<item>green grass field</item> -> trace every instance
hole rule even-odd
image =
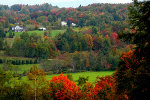
[[[88,81],[94,84],[95,84],[96,80],[96,77],[99,77],[97,76],[102,77],[109,75],[113,75],[114,71],[100,71],[98,72],[87,72],[73,73],[67,73],[71,75],[72,75],[73,79],[74,82],[78,82],[76,81],[78,80],[80,76],[86,76],[84,77],[88,76],[89,76],[89,77]],[[46,78],[49,82],[52,78],[52,77],[61,75],[59,74],[53,74],[51,75],[46,75]],[[26,76],[22,77],[22,80],[26,82],[29,82]],[[65,73],[64,75],[66,75]]]
[[[97,76],[101,77],[109,75],[111,75],[115,72],[113,71],[101,71],[97,72],[87,72],[73,73],[66,73],[72,75],[74,81],[77,81],[80,76],[86,76],[84,77],[89,76],[89,80],[91,83],[95,83],[96,78]],[[20,73],[20,74],[24,72],[24,71],[29,72],[31,67],[34,65],[38,65],[36,66],[41,67],[37,64],[27,64],[23,65],[14,65],[14,69],[11,71],[14,72]],[[51,80],[53,76],[58,76],[61,74],[54,74],[50,75],[46,75],[46,79],[49,80]],[[26,80],[26,77],[23,77],[23,80]],[[1,67],[4,65],[0,64],[0,68]],[[65,73],[64,75],[66,75]]]
[[[87,72],[73,73],[67,73],[71,75],[72,75],[74,81],[76,82],[80,76],[86,76],[84,77],[89,76],[89,82],[93,83],[94,84],[96,80],[96,78],[97,76],[102,77],[109,75],[111,75],[115,72],[113,71],[101,71],[97,72]],[[53,76],[59,76],[59,74],[55,74],[51,75],[47,75],[46,78],[47,80],[51,80]],[[66,75],[66,74],[65,73],[65,75]]]
[[[38,35],[42,35],[43,36],[44,35],[44,31],[34,30],[36,31],[28,31],[28,34],[31,35],[33,33],[37,33]],[[15,36],[19,36],[24,32],[14,32]],[[6,36],[9,36],[9,33],[7,33]]]
[[[28,31],[28,34],[31,35],[33,33],[37,33],[39,35],[44,36],[44,31],[35,30],[33,31]],[[64,30],[52,30],[51,35],[53,37],[54,37],[60,33],[64,32]],[[15,36],[19,36],[24,32],[14,32]],[[8,38],[9,34],[9,33],[7,33],[6,35]]]
[[[51,35],[51,37],[54,37],[61,33],[62,33],[66,30],[52,30]]]

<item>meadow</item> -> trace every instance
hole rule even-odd
[[[50,36],[53,37],[54,37],[63,32],[65,31],[63,30],[52,30]],[[46,31],[33,30],[35,31],[28,31],[28,34],[31,35],[33,33],[37,33],[39,35],[44,36],[44,32]],[[19,36],[24,32],[14,32],[15,36]],[[9,34],[9,33],[7,33],[6,35],[8,38]]]
[[[84,72],[72,73],[64,73],[64,75],[72,75],[73,81],[77,82],[76,81],[80,78],[78,77],[87,77],[88,75],[88,81],[94,84],[95,84],[96,80],[96,77],[99,77],[97,76],[102,77],[109,75],[113,75],[114,71],[101,71],[97,72],[89,71],[88,72]],[[38,66],[40,68],[39,64],[25,64],[23,65],[16,65],[12,66],[14,67],[12,71],[12,72],[21,74],[25,71],[27,74],[29,72],[31,67],[34,65]],[[58,76],[61,74],[54,74],[50,75],[46,75],[46,78],[48,81],[52,79],[53,76]],[[22,80],[27,81],[28,81],[27,77],[25,75],[24,77],[23,75]],[[0,68],[4,65],[0,64]]]
[[[88,75],[88,81],[94,84],[95,84],[96,80],[96,77],[103,77],[109,75],[113,75],[114,71],[102,71],[96,72],[90,71],[92,72],[88,71],[90,72],[86,72],[72,73],[67,73],[63,75],[65,75],[70,74],[68,75],[72,75],[73,81],[78,82],[76,81],[80,78],[78,77],[87,77]],[[51,80],[53,76],[57,76],[60,74],[55,74],[51,75],[47,75],[46,78],[47,80]]]

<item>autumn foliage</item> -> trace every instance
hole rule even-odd
[[[111,76],[108,76],[104,77],[97,77],[97,81],[94,88],[91,89],[90,86],[91,88],[91,84],[88,84],[88,87],[87,85],[89,92],[87,92],[86,96],[88,100],[112,100],[115,95],[113,94],[115,93],[114,88],[114,81],[112,77]]]
[[[61,74],[57,77],[58,76],[54,76],[51,80],[49,86],[50,84],[50,94],[52,98],[53,96],[53,98],[62,100],[69,99],[67,100],[79,99],[81,96],[81,92],[80,87],[77,86],[75,82],[69,80],[68,77],[62,74]]]
[[[68,77],[62,74],[61,74],[57,77],[58,76],[54,76],[51,80],[49,85],[50,87],[50,96],[55,99],[66,100],[66,99],[71,100],[83,99],[90,100],[111,100],[114,96],[115,91],[114,90],[114,82],[112,77],[111,76],[101,77],[97,77],[97,81],[94,87],[93,84],[89,82],[86,82],[82,87],[82,88],[78,86],[77,86],[75,82],[69,80]]]
[[[131,50],[127,53],[123,53],[121,59],[120,57],[121,61],[122,61],[126,64],[123,65],[130,69],[133,69],[134,66],[139,64],[139,62],[136,57],[134,53],[134,50]]]

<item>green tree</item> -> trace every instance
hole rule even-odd
[[[122,57],[123,60],[121,61],[119,66],[115,75],[116,79],[117,89],[119,95],[122,94],[123,94],[127,95],[130,100],[145,100],[150,97],[149,93],[150,93],[150,69],[150,33],[150,27],[149,29],[150,21],[150,1],[146,1],[140,2],[136,0],[134,0],[134,4],[133,5],[129,7],[129,23],[131,27],[131,32],[122,34],[122,38],[127,41],[127,39],[131,43],[136,45],[135,50],[126,54],[125,53]]]
[[[24,40],[25,41],[27,41],[29,37],[29,34],[27,32],[23,32],[20,36],[20,38]]]
[[[9,31],[9,38],[13,38],[14,34],[12,31]]]
[[[44,71],[40,69],[35,65],[32,67],[31,67],[30,71],[27,76],[28,76],[28,79],[32,81],[34,88],[34,96],[35,100],[37,100],[35,99],[39,96],[37,95],[40,95],[40,88],[45,87],[43,86],[47,85],[47,82],[45,76],[46,75]]]

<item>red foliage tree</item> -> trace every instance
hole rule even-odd
[[[63,100],[67,99],[69,100],[78,99],[82,97],[81,94],[81,92],[80,87],[77,86],[75,82],[69,80],[67,76],[65,76],[62,74],[61,74],[57,77],[58,76],[54,76],[51,80],[49,86],[50,84],[50,93],[51,97],[55,98],[53,99],[58,99]]]
[[[120,57],[121,61],[122,61],[126,64],[124,64],[127,68],[132,69],[133,69],[133,68],[135,65],[136,63],[136,65],[139,64],[139,63],[135,55],[134,54],[134,50],[131,50],[127,53],[123,53],[121,59]]]
[[[86,97],[88,100],[100,100],[98,99],[103,100],[113,100],[114,96],[115,97],[114,93],[115,93],[114,89],[115,91],[114,86],[114,82],[113,77],[109,76],[105,76],[107,77],[97,77],[97,81],[94,88],[92,89],[91,85],[89,84],[91,86],[86,86],[88,87],[88,91],[90,92],[87,92]]]
[[[115,32],[113,33],[112,34],[110,37],[115,40],[116,39],[118,38],[118,34]]]
[[[74,21],[74,19],[70,17],[69,17],[64,20],[69,21],[71,21],[72,24]]]

